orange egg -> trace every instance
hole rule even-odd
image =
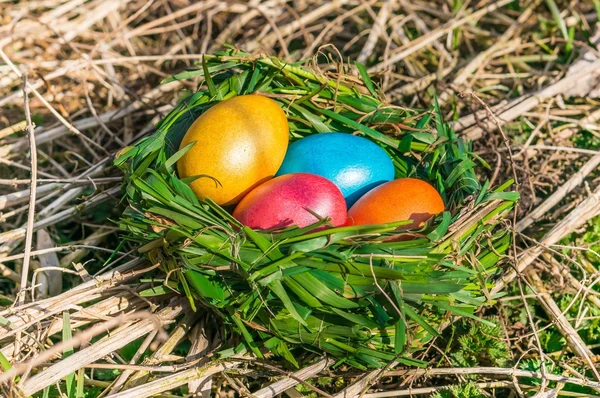
[[[444,211],[444,203],[440,195],[434,187],[422,180],[411,178],[401,178],[383,184],[373,189],[360,198],[348,211],[348,225],[364,225],[388,223],[397,221],[412,220],[411,224],[401,227],[405,229],[419,227],[432,217]]]
[[[189,185],[199,199],[210,198],[220,205],[230,205],[238,203],[250,190],[273,177],[282,163],[288,146],[289,134],[287,117],[281,107],[272,99],[259,95],[245,95],[231,98],[215,105],[195,120],[184,136],[180,149],[195,141],[195,145],[177,162],[179,178],[201,176]]]

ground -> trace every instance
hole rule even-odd
[[[431,365],[426,376],[420,370],[389,369],[364,380],[356,369],[323,369],[327,363],[292,378],[287,395],[325,395],[364,389],[367,396],[405,396],[420,393],[441,397],[530,396],[541,390],[552,396],[598,396],[600,384],[596,363],[600,345],[600,306],[598,280],[600,229],[599,181],[600,115],[598,60],[600,1],[510,0],[474,1],[450,0],[277,0],[240,2],[171,0],[48,0],[0,3],[0,307],[0,368],[18,373],[18,379],[2,380],[6,395],[16,394],[15,383],[36,396],[121,394],[127,397],[127,388],[153,380],[135,393],[139,397],[157,390],[165,396],[182,396],[197,388],[197,373],[181,364],[198,363],[210,342],[202,332],[213,320],[210,316],[184,312],[176,296],[164,299],[141,297],[136,293],[146,287],[133,244],[122,241],[115,223],[122,211],[120,172],[111,164],[114,153],[152,132],[156,123],[186,94],[196,90],[201,80],[160,84],[163,79],[198,64],[203,56],[231,44],[250,53],[276,55],[290,61],[313,58],[324,73],[360,60],[389,102],[400,106],[425,109],[438,98],[445,118],[459,135],[472,140],[476,154],[483,160],[477,175],[495,186],[514,178],[522,198],[507,226],[515,230],[516,244],[505,265],[506,276],[517,268],[517,277],[499,285],[505,296],[478,313],[498,326],[458,319],[422,355]],[[290,371],[272,365],[216,363],[209,368],[215,395],[246,395],[274,382]],[[72,338],[78,342],[74,351],[60,347]],[[59,363],[65,374],[52,373],[49,363]],[[23,278],[36,287],[19,293]],[[159,329],[151,313],[159,313],[163,324]],[[53,267],[54,273],[38,273],[40,267]],[[105,271],[120,270],[119,280]],[[38,183],[30,190],[32,174]]]

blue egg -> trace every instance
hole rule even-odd
[[[303,172],[314,174],[327,178],[339,187],[349,207],[364,194],[376,186],[394,179],[395,172],[392,160],[380,146],[365,138],[343,133],[322,133],[308,136],[289,145],[286,155],[277,175]]]

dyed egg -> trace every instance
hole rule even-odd
[[[362,225],[387,223],[412,219],[413,223],[402,227],[406,229],[422,226],[428,220],[435,215],[444,211],[444,203],[438,191],[431,185],[421,180],[412,178],[401,178],[378,186],[360,198],[348,211],[348,225]]]
[[[364,194],[375,187],[394,178],[395,171],[392,161],[383,149],[368,139],[344,133],[324,133],[308,136],[290,144],[282,165],[277,175],[302,172],[319,175],[328,179],[336,184],[341,191],[349,207]]]
[[[250,190],[273,177],[281,165],[287,149],[289,137],[288,121],[283,110],[274,100],[258,95],[246,95],[235,97],[216,104],[195,120],[186,133],[180,145],[180,149],[192,142],[197,142],[177,163],[180,178],[201,176],[189,184],[198,199],[210,198],[220,205],[231,205],[239,202]]]
[[[242,199],[233,212],[233,216],[243,224],[254,229],[279,229],[294,225],[302,228],[320,221],[312,212],[323,218],[331,218],[330,223],[334,226],[344,225],[347,213],[344,199],[339,189],[331,181],[316,175],[304,173],[297,173],[277,177],[262,184],[254,189]]]

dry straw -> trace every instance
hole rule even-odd
[[[452,2],[388,0],[379,1],[251,0],[247,3],[219,1],[47,0],[22,2],[0,2],[0,209],[0,301],[7,305],[18,297],[24,254],[23,242],[29,231],[48,230],[58,246],[61,267],[72,267],[80,276],[63,278],[74,286],[58,296],[29,302],[34,273],[38,273],[38,259],[48,249],[32,249],[25,304],[5,307],[0,313],[0,371],[18,367],[18,376],[1,385],[5,396],[40,395],[57,387],[71,397],[93,388],[113,394],[152,382],[135,390],[136,398],[169,392],[186,385],[190,393],[210,392],[208,373],[236,364],[213,377],[214,392],[224,394],[228,388],[269,398],[299,384],[325,397],[337,388],[345,388],[338,396],[351,397],[366,393],[400,396],[432,392],[472,377],[494,394],[530,388],[532,378],[556,384],[558,388],[576,385],[599,389],[593,370],[597,346],[586,334],[598,305],[592,250],[569,238],[570,247],[558,246],[568,234],[581,231],[598,211],[600,192],[594,187],[599,158],[582,139],[597,137],[598,102],[590,98],[566,98],[574,83],[583,82],[574,70],[582,63],[580,52],[595,53],[596,0],[563,2],[548,0],[501,2]],[[428,88],[435,85],[444,114],[459,117],[450,125],[460,135],[467,131],[476,152],[492,164],[491,181],[505,182],[508,158],[497,127],[504,127],[513,147],[521,188],[518,259],[507,264],[507,280],[494,290],[514,293],[514,279],[530,283],[525,294],[501,298],[495,309],[534,310],[535,323],[520,326],[509,313],[501,318],[515,362],[525,356],[514,368],[441,368],[347,373],[344,366],[333,369],[331,358],[317,359],[305,368],[292,372],[237,358],[205,365],[229,340],[222,342],[204,311],[191,312],[186,298],[169,296],[141,297],[136,293],[160,285],[146,278],[160,265],[131,259],[139,255],[121,246],[114,256],[100,254],[117,246],[113,224],[95,220],[107,202],[115,203],[121,195],[121,178],[103,148],[112,153],[152,131],[155,123],[172,109],[183,89],[195,89],[198,82],[184,80],[158,85],[159,79],[218,49],[228,41],[247,49],[261,49],[295,62],[328,42],[337,45],[344,59],[359,59],[375,70],[383,92],[395,103],[425,108],[432,102]],[[531,351],[536,336],[561,333],[568,345],[558,352]],[[416,356],[441,366],[451,366],[439,338]],[[23,105],[27,93],[34,123],[37,164],[32,159]],[[321,391],[306,379],[320,375],[343,376],[345,384]],[[32,169],[37,168],[36,211],[33,226],[26,224]],[[460,97],[462,91],[475,93],[490,105],[500,124],[492,123],[489,110],[480,111],[471,96]],[[549,371],[522,370],[538,359],[557,360]],[[132,347],[141,332],[144,340],[131,361],[121,357],[122,347]],[[98,377],[108,366],[121,373],[113,383]],[[80,339],[94,324],[100,324],[93,345]],[[49,350],[52,359],[33,367],[35,358]],[[63,341],[74,346],[75,355],[55,348]],[[58,238],[82,230],[77,242]],[[26,90],[21,90],[23,73],[29,77]],[[563,300],[571,293],[566,313]],[[332,65],[321,64],[322,69],[330,72]],[[59,368],[73,372],[64,377]],[[581,394],[562,390],[559,394]]]

